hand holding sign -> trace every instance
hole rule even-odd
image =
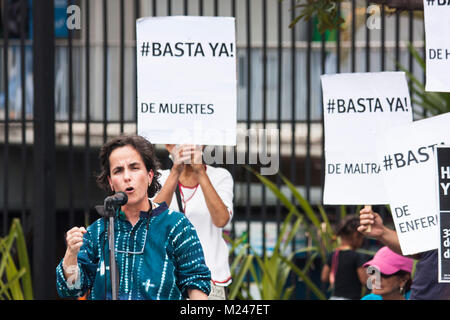
[[[360,227],[358,227],[358,231],[366,236],[374,238],[380,238],[384,232],[384,228],[383,221],[378,213],[373,212],[372,207],[367,205],[362,209],[360,211]]]
[[[202,146],[198,145],[193,145],[192,148],[192,153],[190,165],[191,165],[195,173],[199,173],[200,171],[204,170],[203,159],[203,150]]]
[[[203,156],[202,150],[202,146],[196,145],[186,144],[180,145],[166,144],[166,148],[170,153],[171,158],[173,162],[173,167],[181,173],[186,165],[191,165],[194,170],[199,166],[203,166],[202,156]]]
[[[372,206],[368,205],[366,205],[365,204],[364,209],[366,209],[366,211],[372,211]],[[367,228],[366,232],[367,230],[367,232],[371,232],[371,225],[368,225]]]
[[[173,162],[173,168],[177,170],[180,174],[183,171],[185,164],[190,163],[192,156],[192,152],[193,147],[190,145],[180,145],[166,144],[166,149],[170,152],[170,156]]]

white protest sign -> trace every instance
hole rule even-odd
[[[433,150],[436,145],[450,144],[450,112],[442,115],[414,122],[408,125],[401,125],[387,129],[379,137],[378,144],[379,160],[383,163],[382,167],[385,187],[390,198],[389,202],[395,226],[402,251],[404,255],[414,254],[438,248],[439,244],[438,215],[436,179],[435,174],[435,166]]]
[[[237,89],[235,31],[235,19],[231,17],[200,17],[173,16],[169,17],[150,17],[137,20],[137,65],[138,133],[153,143],[215,145],[236,145],[237,101]]]
[[[326,75],[321,76],[323,95],[325,135],[325,156],[326,168],[323,204],[386,204],[388,200],[386,193],[383,187],[383,181],[376,151],[376,134],[392,126],[412,122],[412,113],[408,88],[404,72],[379,72],[377,73],[361,73]]]
[[[426,50],[426,91],[450,92],[450,39],[449,35],[450,25],[450,0],[424,0],[424,16],[425,28]]]

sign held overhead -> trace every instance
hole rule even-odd
[[[450,92],[450,38],[447,31],[450,30],[450,0],[424,0],[424,15],[425,29],[426,51],[426,91],[446,92]]]
[[[439,222],[437,200],[437,192],[435,174],[435,148],[445,144],[450,144],[450,133],[448,125],[450,121],[450,113],[441,115],[390,128],[380,134],[377,141],[379,156],[379,161],[383,163],[382,168],[382,173],[384,180],[384,188],[387,192],[393,219],[403,254],[409,255],[435,249],[439,246],[438,226]]]
[[[325,157],[326,167],[323,204],[385,204],[389,201],[384,188],[381,172],[383,163],[378,161],[376,150],[376,134],[383,131],[392,126],[412,122],[412,111],[406,78],[404,72],[380,72],[376,73],[361,73],[326,75],[321,76],[323,95],[323,99],[325,134]]]
[[[235,33],[235,19],[231,17],[215,17],[171,16],[169,17],[151,17],[139,19],[136,24],[137,32],[137,65],[138,133],[153,143],[170,144],[225,145],[236,145],[237,107],[237,83]]]

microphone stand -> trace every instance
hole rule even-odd
[[[104,205],[104,210],[105,216],[109,218],[108,235],[108,239],[110,255],[110,275],[112,294],[112,300],[117,300],[117,292],[118,294],[117,285],[118,281],[117,274],[117,269],[115,255],[115,247],[114,228],[115,206],[110,202],[105,200]]]
[[[114,225],[115,212],[117,208],[127,203],[128,199],[127,195],[123,192],[117,192],[114,196],[110,196],[105,198],[103,206],[100,205],[95,207],[97,211],[102,217],[109,218],[109,224],[107,233],[108,237],[109,248],[110,254],[110,275],[112,295],[111,296],[112,300],[118,300],[118,283],[117,268],[115,250]]]

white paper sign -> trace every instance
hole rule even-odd
[[[433,150],[436,145],[450,144],[450,113],[414,122],[408,125],[402,125],[391,128],[382,133],[378,141],[379,159],[383,163],[382,167],[386,190],[390,198],[389,202],[395,226],[403,254],[408,255],[439,248],[438,211],[436,189],[435,161]]]
[[[235,30],[235,19],[231,17],[198,17],[172,16],[170,17],[152,17],[139,19],[136,24],[137,30],[138,132],[154,143],[180,144],[185,143],[205,145],[236,145],[237,88]]]
[[[321,76],[323,95],[325,135],[325,156],[326,168],[323,204],[358,204],[362,205],[385,204],[389,201],[383,186],[383,181],[376,151],[376,134],[396,125],[412,122],[412,113],[407,83],[404,72],[381,72],[377,73],[361,73],[326,75]]]
[[[426,49],[426,91],[450,92],[450,39],[449,35],[450,25],[450,0],[424,0],[424,15],[425,27]]]

